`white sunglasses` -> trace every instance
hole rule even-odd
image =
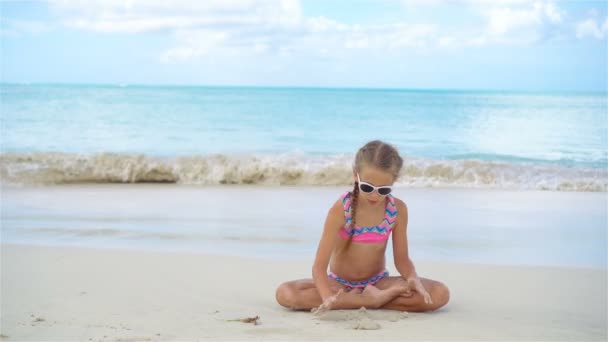
[[[359,190],[365,193],[371,193],[376,190],[380,196],[385,196],[389,194],[390,194],[392,190],[392,186],[381,186],[377,187],[371,184],[364,182],[361,181],[358,173],[357,172],[357,177]]]

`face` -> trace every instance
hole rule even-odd
[[[360,170],[358,174],[361,181],[362,182],[368,183],[375,187],[386,186],[392,186],[395,180],[393,174],[389,172],[379,169],[375,167],[363,166]],[[359,191],[359,198],[365,203],[369,205],[377,205],[380,203],[384,203],[384,196],[380,195],[377,190],[370,193],[366,193],[362,191]],[[357,181],[357,174],[355,171],[353,174],[355,183]]]

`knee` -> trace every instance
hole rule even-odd
[[[281,305],[287,308],[295,308],[295,295],[294,290],[292,285],[288,283],[282,283],[277,289],[275,295],[277,302]]]
[[[444,284],[440,282],[435,282],[430,292],[433,302],[431,306],[430,310],[435,310],[440,308],[446,305],[449,301],[450,297],[450,293],[448,287]]]

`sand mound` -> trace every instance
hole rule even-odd
[[[389,321],[394,322],[408,317],[408,313],[388,310],[368,310],[364,307],[362,307],[358,310],[330,310],[318,316],[313,316],[313,318],[325,321],[354,321],[350,326],[351,329],[364,330],[376,330],[382,328],[378,321]]]

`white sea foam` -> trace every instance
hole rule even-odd
[[[352,185],[352,155],[342,154],[318,156],[299,153],[268,155],[229,155],[225,154],[180,156],[172,158],[162,158],[137,154],[115,154],[107,153],[86,155],[59,153],[6,153],[0,155],[0,175],[2,183],[17,185],[42,185],[84,183],[173,183],[195,185],[243,184],[260,185]],[[550,164],[490,162],[478,160],[435,160],[406,157],[404,167],[396,186],[437,187],[459,187],[550,190],[565,191],[608,191],[608,173],[606,169],[591,169],[573,168]]]

